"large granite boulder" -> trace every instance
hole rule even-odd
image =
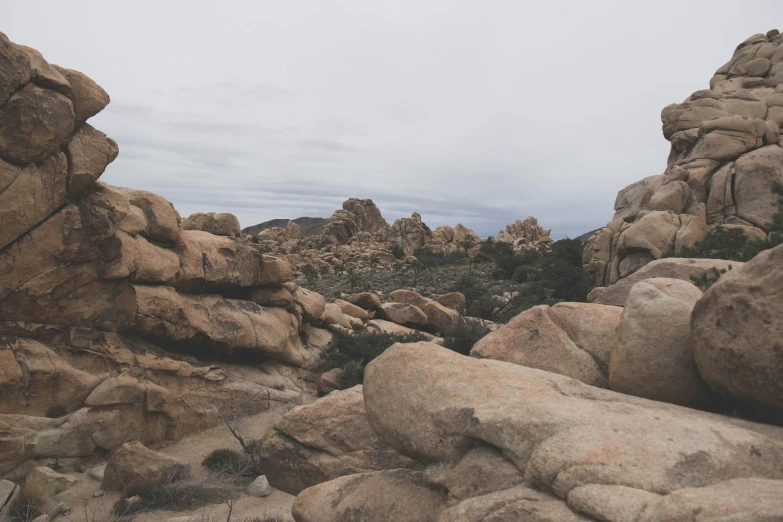
[[[621,190],[616,198],[614,219],[589,239],[584,252],[583,262],[596,286],[608,286],[629,276],[646,264],[703,238],[709,228],[724,225],[742,225],[751,238],[766,235],[774,211],[771,184],[783,181],[783,151],[780,140],[780,127],[783,123],[783,97],[779,87],[783,84],[782,37],[776,30],[765,34],[755,35],[738,46],[732,59],[714,74],[707,89],[696,91],[681,103],[669,105],[662,110],[663,135],[671,144],[666,171],[661,175],[648,177]]]
[[[762,252],[742,267],[722,275],[695,305],[691,320],[696,364],[703,378],[712,389],[727,398],[746,403],[774,419],[783,420],[783,298],[783,245]]]
[[[464,357],[430,343],[395,344],[367,366],[364,388],[366,415],[372,429],[399,452],[429,466],[424,474],[395,474],[408,485],[384,489],[385,480],[359,475],[321,484],[298,495],[294,511],[299,520],[315,520],[316,508],[338,511],[346,505],[368,513],[391,512],[392,505],[405,505],[408,494],[417,499],[435,494],[428,486],[437,486],[442,513],[429,515],[427,520],[513,520],[526,513],[534,520],[686,520],[703,509],[712,516],[729,515],[737,520],[764,520],[773,514],[783,480],[783,429],[597,389],[564,376],[502,362]],[[497,469],[486,477],[497,486],[483,487],[480,473],[448,473],[462,465],[462,469]],[[741,500],[755,483],[759,486],[751,495],[752,501]]]
[[[346,475],[388,469],[418,467],[417,463],[400,454],[389,446],[373,432],[365,417],[364,402],[361,384],[346,390],[333,392],[311,404],[297,407],[285,415],[263,439],[259,452],[262,466],[269,482],[273,487],[291,494],[296,494],[314,485]]]
[[[638,282],[632,288],[621,317],[612,347],[609,372],[609,385],[612,390],[649,399],[694,407],[705,406],[708,396],[708,390],[697,369],[694,360],[690,324],[691,313],[695,304],[702,296],[702,292],[692,284],[678,279],[656,278]]]
[[[607,387],[610,356],[615,330],[619,324],[622,308],[611,306],[580,303],[559,303],[551,307],[544,305],[534,307],[513,318],[510,322],[477,342],[471,351],[473,357],[504,361],[566,375],[582,382],[603,388]]]
[[[168,484],[189,477],[191,469],[189,464],[185,461],[156,452],[149,449],[139,442],[133,442],[125,444],[115,452],[107,464],[101,486],[104,491],[122,491],[132,486],[138,487]]]

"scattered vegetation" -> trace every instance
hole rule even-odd
[[[394,244],[389,248],[389,252],[398,260],[401,260],[405,258],[405,252],[402,246],[398,244]]]
[[[228,480],[223,480],[219,483],[214,481],[181,480],[159,485],[130,486],[124,493],[124,498],[118,501],[113,508],[113,514],[122,517],[129,517],[145,511],[160,509],[175,511],[191,510],[211,504],[222,503],[241,494],[242,488]]]
[[[309,285],[313,285],[318,279],[319,275],[317,271],[311,264],[306,264],[302,269],[302,273]]]
[[[483,321],[471,320],[466,320],[458,324],[446,332],[444,336],[444,346],[454,351],[463,355],[469,355],[471,350],[476,343],[489,333],[489,329]]]
[[[743,230],[738,228],[716,227],[709,231],[705,237],[691,247],[683,247],[678,251],[670,253],[665,257],[704,258],[729,260],[738,261],[748,261],[764,250],[770,249],[783,243],[783,184],[775,183],[772,188],[773,193],[779,196],[778,201],[774,204],[780,208],[773,216],[768,226],[769,231],[765,239],[750,239]]]
[[[60,418],[68,413],[67,409],[64,405],[56,404],[49,407],[45,413],[46,417],[51,418]]]
[[[723,274],[727,273],[727,269],[718,270],[714,266],[711,270],[704,273],[700,276],[691,276],[691,281],[704,292],[713,285]],[[731,265],[729,265],[728,270],[732,269]]]
[[[39,516],[45,513],[47,497],[44,491],[40,487],[25,483],[21,488],[19,492],[8,507],[8,516],[10,522],[30,522]]]
[[[247,474],[252,465],[251,459],[246,453],[227,448],[220,448],[213,451],[204,458],[201,465],[212,471],[216,472],[234,474]]]
[[[393,344],[399,342],[407,343],[427,340],[425,336],[417,332],[405,335],[375,332],[371,330],[364,330],[353,333],[347,333],[339,332],[335,333],[332,340],[324,350],[326,369],[341,368],[343,372],[343,383],[346,388],[363,382],[363,374],[365,366]]]

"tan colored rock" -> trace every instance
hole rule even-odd
[[[319,320],[326,310],[326,303],[324,297],[317,293],[298,286],[293,293],[294,302],[302,308],[304,319],[310,322]]]
[[[320,321],[327,326],[337,325],[349,330],[353,329],[353,324],[350,317],[345,315],[337,305],[333,303],[327,303],[324,308],[324,312],[320,317]]]
[[[13,95],[0,109],[0,158],[17,164],[38,163],[57,151],[73,130],[75,120],[73,108],[70,101],[64,96],[54,91],[41,88],[32,84],[28,84]]]
[[[339,299],[334,302],[341,310],[344,314],[358,319],[364,321],[369,320],[370,317],[367,311],[360,307],[349,302]]]
[[[444,497],[435,489],[421,482],[420,473],[407,470],[392,470],[381,472],[358,474],[340,478],[306,489],[297,496],[292,508],[292,514],[296,522],[322,522],[373,521],[390,520],[412,522],[429,522],[435,520],[442,508]]]
[[[270,261],[264,259],[263,255],[250,245],[242,240],[215,235],[207,232],[191,230],[183,230],[180,234],[176,245],[172,250],[178,255],[180,268],[173,283],[176,288],[187,291],[197,291],[222,290],[230,288],[245,288],[264,285],[268,281],[274,281],[287,276],[291,265],[283,266],[283,262],[274,258]],[[268,274],[263,272],[269,268]]]
[[[694,308],[691,321],[696,363],[701,374],[709,386],[718,393],[736,400],[747,402],[774,418],[783,418],[783,353],[780,348],[783,337],[783,301],[779,298],[783,286],[783,245],[762,252],[743,266],[729,271],[707,290]]]
[[[646,214],[639,219],[620,235],[617,248],[619,254],[625,254],[642,250],[647,251],[655,259],[659,259],[666,253],[679,250],[684,246],[691,246],[706,236],[707,230],[706,221],[702,218],[695,216],[680,215],[663,211],[654,211]]]
[[[680,213],[685,209],[690,193],[690,189],[687,183],[683,181],[676,181],[663,185],[651,198],[649,204],[650,210],[670,211],[676,213]]]
[[[189,217],[182,221],[181,225],[184,230],[199,230],[221,236],[236,237],[240,237],[240,225],[238,220],[235,215],[228,213],[217,213],[213,212],[205,213],[200,212],[189,215]]]
[[[593,302],[597,304],[620,306],[624,306],[629,294],[630,290],[637,282],[652,278],[671,278],[690,282],[693,277],[697,278],[710,271],[714,268],[718,270],[728,270],[730,266],[734,269],[741,267],[744,263],[731,261],[710,259],[674,258],[656,260],[646,265],[631,275],[608,287]]]
[[[364,394],[367,419],[375,432],[400,452],[422,462],[441,462],[448,466],[457,465],[477,442],[495,447],[505,460],[524,472],[526,487],[545,492],[584,514],[602,512],[605,520],[626,520],[621,513],[633,513],[631,502],[638,504],[691,488],[707,488],[733,479],[783,481],[783,430],[776,428],[598,389],[559,375],[505,363],[467,358],[429,343],[395,344],[368,365],[365,374]],[[583,487],[607,486],[601,494],[582,494],[572,505],[571,496]],[[752,519],[755,507],[741,507],[734,513],[737,519]],[[779,498],[768,491],[759,495],[759,505],[768,506]],[[333,493],[324,493],[324,503],[339,497]],[[330,483],[318,487],[323,492],[330,490]]]
[[[120,374],[119,376],[106,379],[92,391],[85,401],[85,405],[92,407],[128,403],[141,403],[145,400],[146,387],[136,379],[126,374]]]
[[[410,218],[401,218],[396,220],[391,227],[390,232],[390,240],[394,243],[401,246],[407,252],[413,252],[414,250],[425,246],[433,240],[433,234],[431,230],[427,225],[423,223],[421,217],[418,213],[414,212]]]
[[[345,390],[333,392],[311,404],[297,407],[286,414],[264,438],[260,450],[261,464],[271,485],[276,488],[291,494],[296,494],[309,487],[345,475],[387,469],[414,467],[415,463],[392,449],[372,431],[365,417],[361,384]]]
[[[434,342],[435,339],[440,339],[429,333],[406,327],[391,321],[380,319],[371,319],[366,323],[366,327],[370,330],[373,330],[380,333],[388,333],[398,335],[407,335],[416,334],[421,336],[427,340]]]
[[[0,33],[0,106],[4,105],[15,91],[24,85],[31,79],[32,67],[30,55],[22,47],[11,43],[5,34]]]
[[[147,283],[166,283],[174,280],[180,270],[180,259],[175,252],[158,246],[148,241],[142,236],[132,236],[120,230],[116,235],[107,242],[105,251],[111,259],[101,270],[101,278],[106,279],[129,279],[136,282]]]
[[[534,307],[513,318],[508,324],[489,334],[475,344],[471,352],[472,357],[500,360],[565,375],[594,386],[607,387],[610,355],[615,332],[623,309],[617,307],[580,303],[560,303],[552,307],[544,305]]]
[[[702,292],[693,284],[677,279],[656,278],[638,282],[632,288],[621,317],[612,348],[609,373],[609,385],[612,390],[653,400],[693,407],[704,407],[708,398],[708,390],[694,363],[690,324],[691,313],[695,304],[702,296]]]
[[[144,235],[149,239],[166,244],[174,243],[180,236],[179,225],[180,217],[172,204],[162,197],[150,192],[119,187],[111,187],[111,190],[126,198],[130,204],[141,209],[146,219],[147,225]]]
[[[261,272],[257,284],[262,285],[279,285],[285,282],[290,281],[293,277],[293,272],[289,262],[283,259],[264,254],[262,257]]]
[[[139,442],[130,442],[123,445],[110,459],[105,470],[101,488],[107,491],[124,491],[128,486],[161,485],[187,478],[190,474],[190,465],[184,461],[148,449]]]
[[[408,324],[423,325],[428,324],[428,319],[426,315],[421,309],[414,305],[405,303],[389,302],[381,305],[377,310],[377,317],[402,325]]]
[[[439,296],[436,300],[437,302],[446,307],[455,310],[462,316],[464,316],[466,312],[466,300],[464,295],[459,292],[452,292]]]
[[[436,301],[429,300],[425,305],[423,310],[427,318],[427,324],[433,327],[442,334],[447,332],[462,321],[461,316],[458,311],[447,307]]]
[[[510,520],[524,520],[534,522],[587,522],[589,519],[572,512],[564,503],[551,495],[522,486],[517,486],[468,499],[443,511],[438,518],[438,522],[476,522]]]
[[[316,383],[316,387],[319,395],[325,395],[337,390],[343,389],[342,372],[341,368],[334,368],[321,374]]]
[[[108,104],[110,100],[109,95],[91,79],[82,73],[77,71],[63,68],[58,66],[54,66],[60,74],[64,76],[72,88],[68,96],[73,103],[73,108],[77,122],[83,122],[103,110]]]
[[[68,192],[72,194],[77,193],[93,185],[96,180],[102,175],[107,165],[115,160],[119,151],[117,144],[103,133],[95,129],[88,124],[83,124],[74,134],[67,146],[67,152],[70,166],[68,180]]]
[[[263,306],[270,306],[287,307],[292,305],[294,301],[293,296],[290,291],[285,288],[279,287],[281,288],[259,288],[252,291],[248,297],[248,300]]]
[[[0,192],[0,248],[4,247],[24,234],[43,221],[65,202],[67,195],[68,165],[66,155],[60,152],[53,155],[38,165],[31,164],[22,169],[0,161],[0,172],[4,173],[7,185]]]
[[[16,46],[25,52],[29,56],[31,69],[31,81],[36,84],[42,87],[51,89],[63,94],[69,94],[71,90],[70,82],[53,66],[49,64],[37,50],[21,45]]]
[[[373,310],[379,306],[380,306],[381,302],[380,298],[376,294],[368,292],[364,292],[347,297],[347,301],[362,308],[366,310]]]
[[[79,478],[69,475],[59,473],[47,467],[37,467],[25,478],[25,486],[41,492],[48,497],[52,497],[62,492],[72,488],[81,482]]]
[[[412,291],[400,289],[393,291],[389,294],[389,301],[399,303],[404,303],[413,305],[421,309],[423,309],[429,299],[424,297],[417,293]]]
[[[0,339],[0,389],[3,399],[0,403],[0,413],[7,414],[46,415],[50,408],[56,406],[63,409],[65,413],[79,409],[95,387],[100,383],[100,379],[88,373],[74,368],[44,344],[34,340],[2,335]]]

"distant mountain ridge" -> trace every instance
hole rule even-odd
[[[290,220],[294,222],[301,227],[301,237],[308,237],[323,234],[323,225],[327,218],[313,217],[300,217],[292,220],[286,219],[275,219],[245,228],[241,231],[245,234],[255,236],[262,231],[274,227],[285,227]]]

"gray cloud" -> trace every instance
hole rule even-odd
[[[447,0],[382,2],[343,0],[325,3],[227,1],[217,4],[173,0],[157,3],[154,16],[145,5],[129,2],[106,5],[89,0],[54,3],[43,0],[0,0],[4,32],[13,40],[39,49],[49,61],[86,72],[112,95],[112,104],[90,122],[118,141],[121,154],[102,177],[106,182],[154,191],[170,199],[183,215],[208,210],[235,212],[245,227],[274,217],[328,216],[348,197],[374,198],[389,222],[417,210],[431,227],[461,222],[483,235],[494,234],[507,223],[533,215],[557,237],[574,236],[602,225],[611,217],[616,192],[629,183],[664,170],[669,145],[661,136],[659,114],[663,107],[707,86],[712,73],[729,59],[736,44],[783,16],[780,0],[710,0],[635,2],[609,0],[532,3],[507,0],[456,4]]]

